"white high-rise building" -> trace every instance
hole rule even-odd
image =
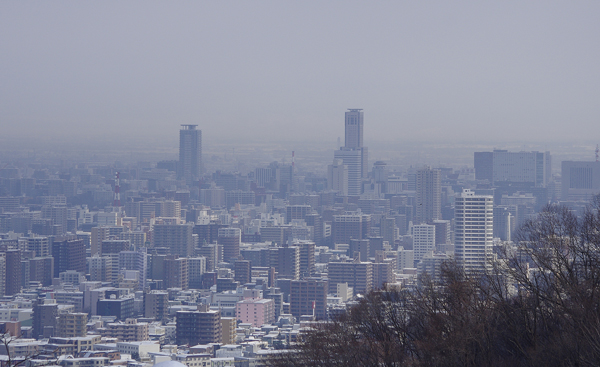
[[[416,265],[423,257],[427,253],[435,250],[435,225],[423,224],[411,225],[411,233],[413,237],[413,241],[414,259]]]
[[[455,256],[458,263],[468,272],[486,270],[490,265],[492,254],[493,232],[493,196],[489,195],[476,195],[472,190],[464,189],[462,193],[455,198]]]
[[[401,273],[403,269],[408,268],[413,268],[414,266],[414,250],[405,250],[404,247],[400,246],[399,247],[397,251],[397,268]]]
[[[184,179],[189,182],[200,177],[203,172],[202,151],[202,131],[197,129],[197,125],[181,125],[180,136],[179,154],[178,177]]]

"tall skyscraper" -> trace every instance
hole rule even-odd
[[[347,184],[348,195],[356,196],[361,194],[361,184],[362,178],[367,177],[368,173],[368,149],[363,146],[363,128],[364,122],[362,109],[350,109],[345,114],[345,146],[334,152],[334,159],[340,159],[348,168],[348,186]]]
[[[197,125],[181,125],[180,136],[179,156],[178,177],[189,182],[201,176],[203,172],[202,149],[202,131],[197,129]]]
[[[441,175],[440,170],[425,167],[425,168],[418,170],[416,176],[416,220],[417,224],[422,223],[430,223],[434,220],[441,219]]]
[[[364,117],[362,109],[349,109],[345,114],[345,147],[350,149],[361,148],[363,147],[363,135]]]
[[[476,195],[472,190],[464,189],[462,193],[455,198],[455,256],[457,261],[467,272],[478,271],[482,271],[489,267],[492,254],[493,230],[493,196],[483,195]]]

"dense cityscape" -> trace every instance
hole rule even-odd
[[[256,167],[244,166],[245,173],[233,167],[219,168],[219,161],[203,154],[202,125],[180,125],[178,159],[104,164],[75,159],[51,163],[36,155],[3,160],[0,171],[0,323],[4,336],[0,351],[0,365],[88,367],[115,365],[135,367],[181,363],[187,366],[263,366],[271,356],[293,349],[304,331],[340,318],[375,290],[417,290],[424,280],[442,281],[444,263],[453,262],[468,275],[489,272],[513,246],[517,230],[549,205],[564,205],[577,215],[583,214],[593,196],[600,192],[600,163],[597,159],[586,161],[562,161],[554,170],[551,151],[472,151],[470,166],[461,169],[431,165],[391,166],[385,161],[370,159],[363,137],[368,128],[362,109],[348,109],[343,119],[345,135],[324,166],[314,162],[297,168],[293,150],[287,159]]]

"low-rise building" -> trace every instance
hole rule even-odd
[[[103,337],[109,337],[116,338],[120,342],[144,341],[149,340],[149,324],[145,322],[139,322],[135,319],[126,319],[125,322],[108,323],[106,328],[98,329]]]
[[[133,342],[118,342],[116,345],[117,349],[120,353],[129,354],[133,356],[137,355],[140,358],[145,358],[149,356],[149,353],[160,353],[160,344],[152,341],[135,341]]]

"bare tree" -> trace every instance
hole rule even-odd
[[[6,353],[7,359],[5,366],[10,367],[27,366],[33,361],[41,357],[43,353],[41,351],[31,352],[24,355],[13,355],[11,348],[11,344],[17,342],[21,338],[11,335],[8,331],[4,331],[0,336],[0,344],[3,348]],[[58,357],[54,358],[42,363],[35,363],[36,366],[45,366],[54,365],[58,362]]]
[[[413,290],[371,292],[343,317],[305,332],[292,353],[271,362],[276,366],[467,366],[596,366],[600,360],[600,198],[599,196],[579,218],[566,207],[550,206],[520,228],[515,246],[509,247],[487,274],[465,274],[460,267],[451,262],[444,264],[440,282],[425,278],[420,287]]]

